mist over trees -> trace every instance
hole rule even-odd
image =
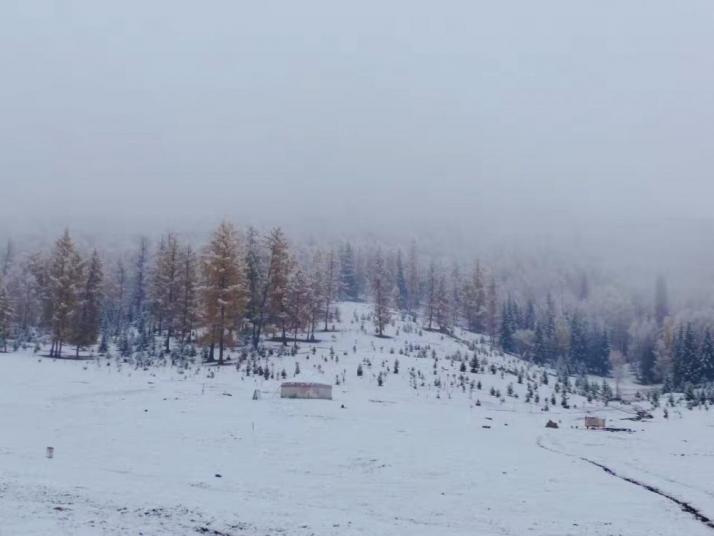
[[[423,328],[452,336],[458,328],[481,334],[504,351],[573,374],[609,375],[624,362],[642,384],[662,383],[673,390],[714,380],[713,316],[705,309],[694,309],[671,299],[665,277],[654,280],[650,297],[628,290],[611,277],[573,265],[502,258],[490,264],[477,259],[467,264],[423,251],[415,240],[404,247],[346,241],[338,243],[292,242],[280,227],[264,232],[251,227],[243,230],[223,221],[204,245],[170,232],[153,243],[142,237],[131,250],[78,247],[68,231],[62,233],[51,248],[37,250],[9,241],[0,259],[0,348],[47,341],[51,357],[65,357],[68,345],[76,358],[83,351],[106,351],[111,342],[124,354],[143,352],[146,356],[169,355],[176,360],[186,353],[201,353],[206,361],[221,364],[240,348],[259,348],[265,338],[295,346],[301,341],[315,341],[332,329],[339,301],[367,301],[373,304],[373,333],[379,337],[389,337],[394,314],[414,320]]]

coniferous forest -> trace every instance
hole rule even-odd
[[[455,326],[486,336],[502,350],[538,365],[548,365],[570,375],[622,376],[627,371],[643,385],[662,384],[664,391],[688,391],[714,381],[714,343],[711,319],[700,313],[671,305],[666,281],[662,276],[653,281],[650,299],[624,291],[614,296],[613,282],[573,267],[558,266],[558,283],[533,291],[521,282],[529,276],[542,276],[521,266],[520,274],[503,261],[490,266],[478,259],[468,262],[432,257],[415,242],[399,247],[354,244],[348,241],[319,245],[294,242],[279,227],[265,232],[250,227],[243,230],[224,220],[202,244],[170,232],[153,240],[137,238],[133,247],[119,251],[79,245],[65,229],[50,246],[33,250],[10,238],[2,255],[0,293],[0,347],[4,350],[33,347],[39,352],[44,343],[50,357],[77,358],[114,351],[142,362],[170,358],[172,362],[195,359],[222,364],[241,353],[259,350],[264,340],[278,341],[288,348],[302,341],[315,341],[331,330],[341,301],[363,301],[372,304],[375,336],[388,338],[390,322],[397,315],[418,321],[423,328],[451,335]]]

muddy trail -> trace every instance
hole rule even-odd
[[[637,480],[633,478],[621,475],[608,466],[585,457],[571,454],[554,449],[543,444],[542,438],[537,438],[537,444],[540,448],[554,453],[579,459],[601,469],[609,475],[642,488],[650,492],[660,496],[670,501],[679,506],[681,510],[693,516],[695,519],[709,528],[714,529],[714,521],[689,503],[673,496],[663,491],[656,487]]]

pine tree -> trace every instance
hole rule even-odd
[[[108,281],[106,290],[104,291],[105,299],[105,314],[107,318],[107,328],[110,332],[112,336],[117,337],[121,332],[130,316],[127,308],[128,288],[128,274],[123,262],[119,259]]]
[[[643,344],[639,359],[638,368],[638,378],[641,383],[646,384],[650,384],[656,382],[656,362],[657,358],[655,342],[649,337]]]
[[[545,345],[545,362],[555,362],[558,357],[558,341],[556,323],[556,318],[555,305],[551,295],[547,294],[546,304],[545,319],[543,327],[543,333]]]
[[[537,364],[545,364],[549,358],[548,350],[545,339],[544,331],[541,323],[538,321],[535,331],[534,340],[533,361]]]
[[[50,352],[50,357],[62,357],[63,344],[72,336],[72,325],[75,317],[78,313],[79,293],[82,277],[82,262],[67,229],[62,237],[56,242],[49,266],[48,275],[48,299],[51,329],[52,333],[52,344]]]
[[[438,270],[435,261],[432,259],[430,263],[425,286],[425,295],[426,301],[425,320],[427,324],[427,330],[433,330],[433,323],[435,322],[438,305]]]
[[[255,228],[249,226],[246,237],[246,251],[245,258],[247,289],[247,297],[246,316],[251,325],[251,341],[254,349],[258,348],[267,313],[270,274],[268,270],[269,263],[259,240],[258,233]]]
[[[669,314],[668,295],[666,282],[663,276],[659,276],[656,281],[655,298],[655,316],[658,326],[661,326]]]
[[[536,312],[535,305],[532,299],[529,299],[527,303],[526,309],[523,320],[523,324],[522,328],[528,330],[534,330],[536,326]]]
[[[2,258],[2,262],[0,264],[0,278],[6,279],[9,274],[15,258],[15,249],[12,240],[8,239],[6,244],[5,251]]]
[[[210,345],[209,360],[214,360],[214,352],[217,344],[219,354],[218,363],[223,364],[225,347],[233,344],[233,335],[245,310],[245,297],[246,293],[245,274],[236,230],[230,223],[223,221],[216,230],[204,251],[201,261],[201,268],[203,283],[200,289],[200,299],[202,312],[201,319],[205,329],[205,342]]]
[[[486,329],[487,309],[487,300],[480,261],[477,260],[473,275],[474,301],[475,308],[474,313],[474,330],[481,333]]]
[[[471,278],[464,285],[462,296],[462,306],[467,327],[471,331],[479,333],[486,331],[488,322],[488,308],[486,290],[483,281],[483,275],[479,260],[475,265]]]
[[[17,313],[18,323],[18,329],[26,334],[35,323],[45,329],[52,331],[52,298],[50,274],[50,258],[37,253],[31,255],[25,264],[24,269],[29,277],[21,279],[21,286],[20,297],[15,302],[19,305]]]
[[[714,382],[714,343],[711,332],[708,328],[705,333],[700,354],[700,367],[702,380],[708,382]]]
[[[489,284],[487,292],[487,332],[494,342],[498,334],[498,298],[495,278],[492,277]]]
[[[161,241],[156,257],[151,290],[153,312],[159,336],[165,331],[165,348],[168,353],[170,349],[170,341],[176,330],[179,318],[181,293],[179,277],[180,269],[180,246],[175,234],[168,234],[166,238]]]
[[[188,245],[181,249],[179,260],[179,270],[177,275],[178,291],[178,311],[177,326],[181,342],[184,343],[191,342],[191,334],[197,320],[198,312],[198,259],[196,254],[191,246]]]
[[[354,251],[350,243],[346,243],[340,253],[340,275],[342,295],[343,299],[351,301],[356,301],[359,297],[359,285],[356,272],[355,259]]]
[[[308,280],[302,268],[298,267],[289,276],[287,295],[287,323],[293,334],[294,345],[297,349],[298,332],[305,329],[308,324],[310,316],[310,290]]]
[[[507,302],[504,303],[502,308],[501,323],[499,343],[502,350],[507,353],[514,353],[516,349],[515,344],[514,336],[516,329],[516,311],[513,300],[510,297]]]
[[[101,259],[95,249],[87,266],[83,284],[80,289],[79,293],[78,312],[74,319],[71,342],[75,345],[75,356],[79,357],[80,348],[90,346],[96,343],[99,335],[102,317],[102,305],[103,297],[102,293],[103,269]]]
[[[588,366],[588,371],[594,374],[601,375],[606,375],[610,370],[611,363],[610,360],[611,348],[610,339],[607,330],[604,329],[600,331],[594,329],[590,336],[590,341],[591,347],[589,351]]]
[[[272,322],[277,325],[282,334],[283,345],[287,346],[288,312],[288,288],[293,266],[290,256],[288,243],[281,229],[276,227],[271,233],[268,239],[268,248],[270,253],[269,266],[268,297],[268,305]]]
[[[460,269],[458,262],[454,262],[450,274],[449,288],[450,298],[450,305],[451,313],[450,324],[452,327],[458,325],[460,317],[460,315],[464,308],[463,297],[463,289],[464,285]]]
[[[673,379],[675,386],[680,388],[688,384],[695,384],[702,380],[701,361],[697,355],[697,349],[694,331],[692,324],[688,323],[685,327],[680,327],[680,331],[675,342]]]
[[[434,318],[439,327],[440,331],[446,333],[450,332],[452,327],[451,322],[452,317],[451,312],[451,302],[446,281],[446,277],[444,274],[440,274],[436,285]]]
[[[12,308],[7,290],[1,275],[0,277],[0,347],[5,352],[7,352],[7,345],[10,335],[12,315]]]
[[[406,311],[409,303],[409,297],[407,284],[402,259],[402,254],[400,249],[397,254],[396,265],[396,283],[398,296],[397,305],[400,311]]]
[[[576,365],[587,365],[589,354],[587,328],[586,322],[582,317],[580,313],[576,311],[572,316],[570,320],[570,352],[569,359],[572,364]]]
[[[332,307],[338,293],[340,284],[339,279],[339,275],[337,259],[334,250],[330,250],[325,258],[324,263],[322,281],[322,287],[324,330],[327,331],[330,317],[332,313]]]
[[[407,310],[415,321],[417,312],[420,305],[421,295],[421,288],[417,246],[413,241],[409,249],[407,264],[406,277],[407,296],[408,298]]]
[[[374,304],[374,310],[373,314],[377,337],[383,337],[386,326],[391,321],[391,307],[392,289],[390,284],[391,278],[387,271],[386,264],[380,249],[376,255],[374,260],[371,283],[372,291],[372,297]]]
[[[141,331],[145,320],[148,281],[149,243],[145,237],[140,238],[134,266],[131,314],[131,320],[138,322]]]

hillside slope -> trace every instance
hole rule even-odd
[[[0,356],[0,535],[95,534],[332,535],[632,535],[711,534],[711,528],[670,500],[605,472],[587,459],[685,500],[708,517],[714,516],[710,483],[714,477],[714,420],[708,411],[672,410],[665,420],[660,409],[649,422],[619,421],[632,415],[632,409],[569,396],[570,410],[549,403],[556,378],[543,385],[543,370],[492,350],[480,337],[458,332],[459,340],[423,330],[408,322],[395,321],[386,340],[373,337],[367,305],[340,304],[342,322],[318,344],[301,344],[297,355],[278,355],[279,343],[270,344],[274,355],[253,364],[272,373],[273,379],[246,373],[246,367],[193,365],[184,370],[162,365],[143,368],[105,358],[84,362],[52,360],[25,353]],[[334,401],[279,399],[282,370],[289,380],[316,379],[333,384]],[[581,427],[583,415],[598,414],[635,433],[588,432]],[[560,422],[560,429],[544,429],[548,418]],[[471,373],[473,349],[479,360],[478,372]],[[45,458],[45,446],[55,447],[54,459]]]

